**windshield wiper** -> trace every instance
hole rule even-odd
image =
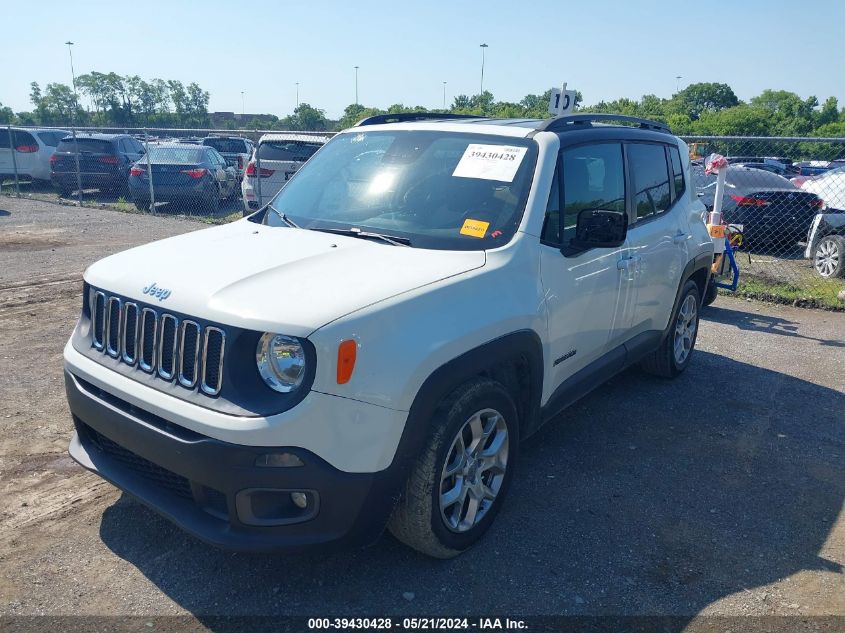
[[[289,226],[293,228],[302,228],[292,220],[284,213],[275,208],[272,204],[268,203],[267,207],[271,210],[284,222]]]
[[[411,246],[411,242],[408,238],[386,235],[375,232],[363,231],[359,228],[355,227],[351,227],[347,229],[337,228],[315,228],[313,230],[338,234],[367,239],[378,239],[395,246]]]

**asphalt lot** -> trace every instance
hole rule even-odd
[[[695,359],[686,374],[671,383],[630,370],[591,394],[523,445],[521,466],[504,509],[482,545],[451,561],[428,560],[385,536],[372,548],[344,553],[266,556],[223,553],[196,541],[76,465],[65,454],[72,427],[63,392],[61,352],[79,311],[82,272],[87,265],[109,252],[204,226],[183,220],[0,197],[0,615],[191,614],[210,627],[214,615],[555,614],[590,615],[845,615],[845,314],[766,305],[722,296],[703,316]]]

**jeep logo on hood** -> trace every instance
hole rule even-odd
[[[153,283],[146,287],[142,289],[142,292],[149,295],[159,299],[160,302],[166,299],[170,296],[171,292],[170,290],[158,287],[154,281]]]

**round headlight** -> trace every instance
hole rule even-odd
[[[303,347],[296,338],[272,333],[265,333],[259,341],[256,351],[256,362],[260,375],[268,386],[276,391],[283,393],[288,393],[298,388],[301,384],[305,376],[306,359]]]

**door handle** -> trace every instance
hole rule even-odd
[[[631,256],[623,258],[617,261],[617,269],[620,270],[629,271],[633,270],[636,266],[641,260],[641,256],[637,255],[631,255]]]
[[[673,243],[676,244],[682,244],[687,238],[687,236],[685,232],[679,231],[673,238]]]

